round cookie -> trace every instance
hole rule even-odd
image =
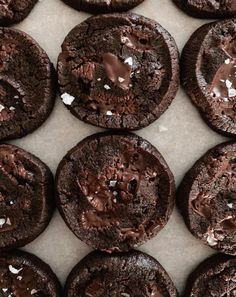
[[[236,16],[236,4],[235,0],[173,0],[177,5],[178,7],[188,14],[195,17],[200,18],[228,18],[234,16]]]
[[[0,149],[0,250],[8,248],[23,246],[33,240],[44,231],[50,221],[54,207],[53,198],[53,177],[48,167],[40,160],[31,154],[13,145],[0,144]]]
[[[93,0],[61,0],[64,2],[69,5],[75,9],[84,11],[95,14],[109,12],[119,12],[126,11],[133,8],[143,2],[145,0]]]
[[[108,297],[112,296],[137,297],[177,297],[178,295],[177,291],[172,281],[167,273],[161,265],[155,259],[148,255],[137,251],[132,251],[132,252],[121,254],[114,254],[110,255],[99,252],[92,252],[80,262],[77,265],[72,271],[67,280],[65,290],[65,297],[78,297],[82,296],[95,297]]]
[[[21,21],[25,18],[27,17],[27,16],[33,8],[37,1],[38,0],[1,0],[0,3],[0,26],[3,26],[12,24],[17,23]]]
[[[100,127],[116,129],[137,129],[147,126],[159,117],[168,107],[175,95],[179,84],[178,67],[178,52],[175,42],[168,32],[157,23],[147,18],[134,14],[114,14],[100,15],[88,19],[74,28],[67,36],[62,45],[62,51],[58,59],[58,76],[62,100],[72,113],[81,120]]]
[[[65,221],[74,234],[91,247],[109,252],[120,251],[126,251],[143,243],[157,234],[167,222],[172,211],[174,203],[174,192],[175,188],[173,175],[160,153],[147,141],[133,134],[117,134],[103,133],[91,136],[85,139],[67,153],[59,165],[56,177],[56,184],[58,208]]]
[[[236,147],[236,142],[228,142],[219,145],[208,151],[203,157],[198,160],[185,176],[178,190],[178,205],[183,215],[186,225],[194,236],[215,249],[227,254],[236,255],[236,179],[235,175]]]
[[[184,297],[199,297],[206,296],[204,297],[219,296],[235,296],[236,288],[235,275],[236,277],[236,259],[231,257],[218,254],[211,257],[202,262],[188,278],[187,285],[185,290]]]
[[[6,252],[1,253],[0,258],[0,296],[5,297],[13,296],[26,297],[38,296],[57,297],[61,296],[61,290],[59,282],[57,278],[49,266],[34,255],[25,252],[19,251],[13,251],[15,252],[4,253]]]
[[[182,59],[182,84],[187,93],[200,112],[203,118],[211,128],[220,133],[227,136],[236,136],[236,107],[235,103],[236,95],[236,79],[235,75],[236,59],[236,42],[235,35],[236,19],[231,19],[223,21],[210,23],[202,26],[193,34],[183,50]]]
[[[24,33],[18,30],[6,28],[0,28],[0,140],[17,138],[24,136],[39,127],[45,121],[52,109],[54,104],[56,92],[56,81],[53,67],[47,55],[31,37]]]

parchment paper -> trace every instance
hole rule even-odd
[[[160,150],[174,174],[178,185],[186,170],[207,150],[226,139],[217,134],[207,127],[181,88],[176,98],[163,116],[150,126],[136,133],[148,140]],[[196,265],[214,251],[207,247],[193,237],[184,225],[182,218],[175,210],[165,228],[153,239],[139,249],[157,258],[169,273],[181,293],[187,276]],[[49,165],[54,173],[59,162],[69,149],[85,137],[101,130],[80,121],[76,118],[57,100],[54,110],[48,120],[34,133],[12,143],[25,149],[39,157]],[[16,27],[26,32],[36,39],[46,51],[55,65],[60,50],[60,46],[70,29],[88,17],[90,15],[72,9],[59,0],[44,0],[39,2],[29,16]],[[74,265],[91,250],[72,234],[56,211],[52,220],[46,231],[33,242],[25,247],[26,250],[34,253],[49,263],[63,284],[68,274]],[[146,1],[133,11],[157,21],[172,34],[176,41],[180,51],[193,31],[206,21],[192,18],[186,15],[176,8],[171,0],[144,0]]]

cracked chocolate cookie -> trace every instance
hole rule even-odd
[[[185,176],[178,190],[178,205],[184,217],[186,225],[194,236],[215,249],[227,254],[236,255],[236,178],[235,174],[236,170],[236,142],[228,142],[219,145],[209,151],[199,160],[195,164],[188,172]]]
[[[154,21],[135,14],[108,14],[90,18],[74,28],[68,35],[62,45],[62,51],[58,59],[58,76],[62,100],[72,113],[81,120],[100,127],[118,129],[137,129],[147,126],[159,117],[168,107],[176,93],[179,81],[178,70],[178,52],[175,42],[167,31]]]
[[[200,297],[227,296],[231,297],[235,296],[236,290],[236,259],[228,256],[219,255],[219,254],[211,257],[207,259],[199,265],[195,271],[189,276],[185,292],[184,297]]]
[[[177,291],[172,281],[167,273],[161,265],[155,259],[148,255],[137,251],[133,251],[123,254],[114,254],[110,255],[99,252],[93,252],[91,253],[75,266],[68,278],[65,289],[65,297],[83,297],[81,296],[96,297],[122,296],[127,297],[177,297],[178,295]]]
[[[234,0],[173,0],[177,5],[177,6],[188,14],[195,17],[202,18],[228,18],[234,16],[236,16],[236,1]]]
[[[95,14],[109,12],[119,12],[126,11],[133,8],[143,2],[145,0],[61,0],[64,2],[68,5],[69,5],[75,9],[84,11]]]
[[[216,131],[227,136],[236,136],[236,78],[235,74],[236,60],[236,19],[232,19],[224,21],[216,22],[204,25],[197,30],[191,37],[184,49],[182,57],[182,84],[187,93],[200,112],[203,118],[208,124],[212,128]]]
[[[46,119],[53,108],[56,92],[56,82],[54,70],[47,55],[31,37],[24,33],[18,30],[6,28],[0,28],[0,140],[17,138],[24,136],[39,127]]]
[[[27,16],[33,8],[37,1],[38,0],[0,0],[0,26],[3,26],[12,24],[17,23],[21,21],[25,18],[27,17]]]
[[[9,297],[13,296],[20,297],[41,297],[45,296],[50,297],[57,297],[61,296],[61,290],[59,282],[57,278],[49,266],[41,260],[35,256],[26,252],[18,251],[6,253],[1,253],[0,258],[0,297]]]
[[[59,165],[56,177],[56,183],[58,207],[65,221],[74,234],[93,248],[109,252],[118,251],[126,251],[143,243],[157,234],[167,222],[172,211],[174,203],[174,192],[175,188],[173,176],[168,166],[159,152],[151,144],[140,137],[132,134],[119,134],[101,133],[86,138],[68,152]]]
[[[13,145],[1,144],[0,147],[0,250],[15,247],[23,246],[33,240],[44,231],[50,221],[54,207],[53,198],[53,178],[49,168],[40,160],[31,154]]]

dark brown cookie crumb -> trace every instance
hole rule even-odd
[[[168,32],[156,22],[144,17],[131,13],[129,14],[114,14],[100,15],[88,19],[74,28],[67,36],[62,45],[62,51],[58,59],[58,76],[62,100],[72,113],[81,120],[97,126],[116,129],[139,129],[148,125],[157,119],[168,107],[175,96],[179,84],[178,65],[178,52],[175,42]]]
[[[62,160],[57,170],[56,183],[58,207],[69,228],[82,240],[92,247],[109,252],[118,251],[126,251],[143,243],[157,234],[167,222],[172,211],[174,203],[174,178],[168,166],[159,152],[149,143],[140,137],[132,134],[115,134],[106,133],[102,134],[96,134],[85,139],[72,149]]]
[[[217,146],[209,151],[199,160],[195,164],[185,176],[178,190],[178,205],[183,215],[186,225],[194,236],[213,248],[227,254],[236,255],[236,190],[235,192],[236,184],[235,169],[236,159],[236,142],[229,142]]]

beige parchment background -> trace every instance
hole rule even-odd
[[[178,185],[186,170],[208,149],[225,140],[222,136],[218,135],[207,127],[181,88],[177,96],[168,110],[161,118],[148,127],[136,133],[145,138],[158,148],[165,158],[174,174]],[[167,226],[153,239],[139,249],[155,257],[166,269],[181,292],[188,274],[198,263],[213,252],[213,251],[194,238],[186,228],[176,209]],[[31,135],[12,142],[39,157],[49,165],[54,173],[59,162],[69,149],[85,137],[101,130],[84,123],[72,116],[58,99],[54,109],[47,122]],[[55,65],[60,50],[60,45],[70,29],[88,17],[86,13],[76,11],[69,7],[59,0],[41,0],[36,6],[28,18],[18,25],[16,27],[30,34],[46,51]],[[52,220],[46,231],[32,243],[25,247],[26,250],[34,253],[50,264],[53,269],[63,284],[73,266],[91,250],[72,234],[56,211]],[[157,21],[172,34],[176,41],[180,51],[193,31],[206,21],[195,19],[186,15],[176,8],[171,0],[144,0],[146,1],[133,11]]]

